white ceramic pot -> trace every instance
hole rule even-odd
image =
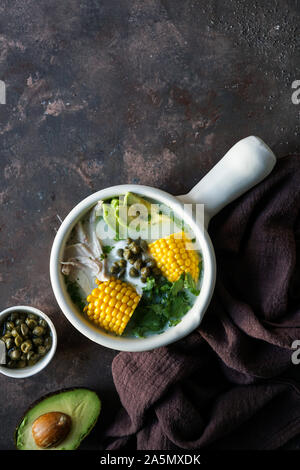
[[[36,308],[29,306],[14,306],[3,310],[0,314],[0,323],[2,323],[8,315],[9,316],[12,312],[17,312],[32,313],[44,319],[48,323],[51,333],[52,339],[52,343],[51,348],[44,357],[32,366],[30,366],[18,369],[10,369],[4,365],[0,365],[0,373],[9,377],[16,378],[24,378],[29,377],[38,373],[42,370],[49,364],[53,357],[55,353],[57,345],[57,336],[55,328],[52,322],[48,316],[41,311]]]
[[[50,260],[50,275],[53,290],[58,303],[62,311],[75,328],[88,338],[97,343],[116,350],[131,351],[144,351],[172,343],[185,336],[198,327],[209,304],[214,290],[216,273],[216,265],[214,251],[212,244],[206,229],[210,219],[226,205],[244,193],[265,178],[272,170],[276,162],[276,157],[267,145],[258,137],[250,136],[236,143],[209,173],[186,195],[175,197],[159,189],[147,186],[126,184],[110,187],[99,191],[91,195],[82,201],[70,212],[61,225],[54,240]],[[156,200],[168,206],[177,214],[184,218],[185,222],[193,231],[202,254],[203,262],[203,279],[200,293],[193,306],[177,325],[160,334],[156,334],[146,338],[138,338],[118,337],[101,330],[89,322],[73,304],[67,293],[60,263],[63,258],[64,248],[72,229],[78,221],[98,200],[110,198],[126,193],[128,191]],[[189,210],[183,212],[183,204],[204,204],[204,225],[197,224]]]

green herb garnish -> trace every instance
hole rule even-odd
[[[193,295],[198,296],[200,292],[197,288],[196,284],[193,278],[189,272],[187,272],[186,274],[185,272],[184,283],[184,287],[190,291]]]
[[[108,254],[112,251],[114,247],[109,245],[104,245],[103,248],[103,252],[104,254]]]
[[[107,258],[107,254],[108,254],[112,251],[114,247],[109,245],[104,245],[102,249],[103,251],[103,252],[100,256],[100,260],[103,260]]]
[[[146,286],[143,289],[143,291],[150,291],[154,288],[155,284],[155,279],[152,277],[148,277],[146,282]]]
[[[183,316],[186,314],[193,304],[193,300],[188,293],[189,292],[197,296],[199,292],[196,288],[196,284],[191,276],[187,273],[182,275],[176,282],[172,283],[163,277],[158,280],[152,277],[147,278],[147,282],[144,288],[142,297],[126,330],[126,333],[139,337],[143,337],[149,333],[163,331],[166,326],[174,326],[179,323]]]
[[[82,311],[84,308],[86,304],[81,294],[80,295],[80,290],[78,285],[76,281],[71,281],[67,279],[66,280],[66,285],[67,291],[73,303]]]

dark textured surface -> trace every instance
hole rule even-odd
[[[295,1],[256,1],[106,0],[2,0],[0,7],[0,77],[7,85],[7,105],[0,105],[0,203],[0,287],[1,309],[16,304],[32,304],[49,314],[57,327],[59,345],[54,361],[36,377],[17,381],[0,375],[1,424],[0,449],[11,448],[13,430],[24,409],[41,395],[62,387],[82,385],[95,388],[103,399],[103,424],[117,408],[118,402],[112,381],[110,366],[115,353],[94,344],[79,334],[67,321],[59,310],[51,290],[48,271],[50,249],[60,218],[64,218],[73,206],[92,192],[113,184],[132,182],[157,186],[176,194],[189,190],[237,140],[253,133],[262,137],[279,156],[299,150],[299,131],[300,105],[291,104],[292,82],[299,78],[299,37],[296,32],[299,21],[299,4]],[[101,423],[82,448],[97,448],[101,435]]]

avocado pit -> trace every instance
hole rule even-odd
[[[45,449],[51,447],[55,447],[61,443],[65,439],[69,433],[72,425],[72,421],[71,417],[67,414],[60,412],[53,411],[41,415],[33,422],[32,429],[32,434],[35,442],[37,446]]]

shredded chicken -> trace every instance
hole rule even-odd
[[[85,229],[81,221],[78,222],[75,227],[75,238],[74,243],[66,247],[64,253],[64,260],[61,262],[62,266],[62,273],[67,276],[69,276],[73,279],[79,279],[79,284],[83,274],[85,274],[84,278],[96,278],[102,281],[108,280],[108,277],[106,273],[106,263],[101,244],[97,236],[95,224],[96,220],[96,216],[100,214],[102,205],[102,201],[99,201],[93,208],[90,213],[89,220]],[[84,282],[84,286],[80,286],[85,290],[87,282]]]

